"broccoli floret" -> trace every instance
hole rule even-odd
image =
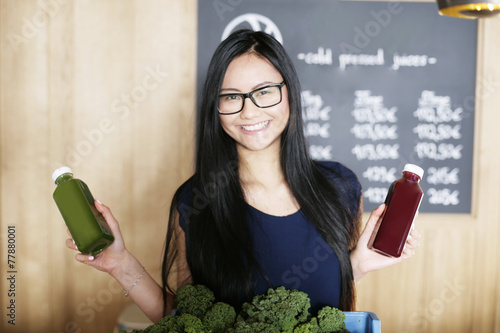
[[[177,323],[179,326],[181,330],[180,332],[192,333],[206,333],[205,328],[200,318],[199,318],[194,315],[187,313],[183,313],[178,317],[174,317],[177,319]]]
[[[305,323],[299,325],[295,328],[294,333],[348,333],[345,324],[345,314],[337,308],[333,308],[329,306],[324,306],[318,313],[317,317],[311,317],[309,321]]]
[[[312,333],[311,328],[309,323],[302,323],[294,329],[293,333]]]
[[[145,329],[143,333],[164,332],[171,332],[173,333],[182,332],[182,328],[181,327],[178,323],[178,318],[176,317],[166,316],[161,319],[155,324],[152,325]],[[151,330],[154,329],[157,331],[148,331]]]
[[[202,322],[199,318],[191,314],[187,313],[183,313],[179,315],[174,317],[166,316],[156,323],[149,326],[145,329],[143,331],[139,330],[136,332],[149,333],[202,333],[209,332],[205,327]],[[135,329],[133,332],[136,333]]]
[[[281,332],[289,333],[293,332],[294,327],[301,323],[306,322],[309,316],[310,300],[307,294],[303,292],[295,290],[288,290],[283,287],[279,287],[275,289],[269,289],[265,294],[254,297],[251,303],[243,303],[241,315],[243,319],[249,323],[258,322],[272,324]]]
[[[164,327],[156,325],[152,325],[150,326],[149,326],[141,332],[146,333],[161,333],[174,332],[176,333],[181,331],[174,331]]]
[[[221,302],[217,302],[207,311],[202,321],[206,329],[214,333],[221,333],[226,332],[226,330],[234,325],[236,317],[236,313],[234,308],[230,305],[226,303]]]
[[[344,332],[348,332],[344,322],[346,317],[344,313],[340,310],[329,306],[325,306],[319,311],[317,316],[316,316],[319,328],[318,333],[326,333],[337,332],[339,333]]]
[[[202,285],[184,285],[177,290],[176,301],[178,309],[182,310],[183,313],[188,313],[202,319],[207,310],[210,308],[215,300],[215,297],[212,291],[206,287]]]
[[[316,318],[312,318],[309,322],[300,324],[295,328],[293,332],[296,333],[317,333],[318,331],[318,327],[317,320]]]
[[[244,321],[240,320],[235,323],[234,327],[227,330],[228,333],[281,333],[273,324],[262,322],[251,322],[251,323]]]

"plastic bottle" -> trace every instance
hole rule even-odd
[[[424,194],[419,183],[423,176],[424,170],[419,166],[412,164],[405,164],[401,178],[393,182],[390,187],[385,200],[386,207],[379,219],[369,242],[369,248],[387,256],[394,257],[400,257],[410,231]]]
[[[79,251],[83,253],[94,255],[100,252],[112,243],[114,240],[108,225],[101,213],[97,210],[94,204],[94,199],[88,187],[83,181],[73,178],[73,173],[69,167],[60,167],[53,172],[52,177],[57,186],[53,194],[54,200],[72,236]]]

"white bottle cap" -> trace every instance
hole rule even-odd
[[[67,167],[66,165],[55,170],[52,174],[52,178],[54,182],[56,181],[58,177],[64,174],[68,173],[72,173],[72,172],[71,168]]]
[[[419,176],[420,179],[422,179],[424,172],[424,170],[420,167],[414,164],[406,164],[403,169],[403,172],[406,172],[405,171],[413,173]]]

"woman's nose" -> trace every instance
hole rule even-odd
[[[257,106],[256,106],[254,102],[248,97],[247,97],[244,104],[243,108],[240,113],[240,117],[244,119],[250,119],[254,118],[259,115],[263,111]]]

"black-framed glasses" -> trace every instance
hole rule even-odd
[[[245,101],[248,97],[258,108],[266,108],[274,106],[278,104],[282,101],[282,88],[285,84],[284,80],[282,83],[268,85],[254,90],[248,93],[232,93],[219,95],[218,106],[218,113],[226,115],[233,114],[243,111]]]

